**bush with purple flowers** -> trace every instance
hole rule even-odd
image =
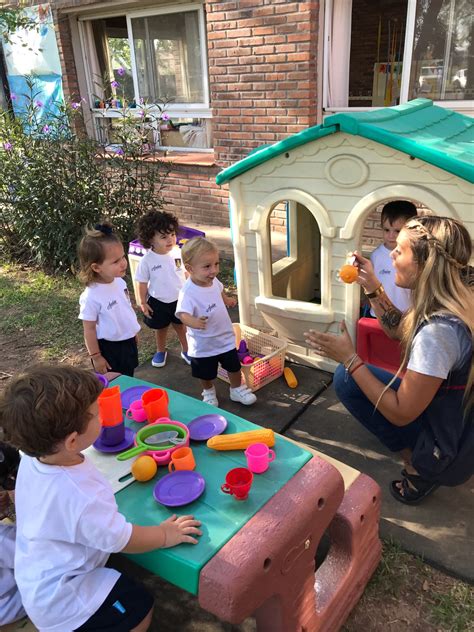
[[[15,117],[9,112],[0,110],[0,254],[3,259],[37,265],[46,271],[73,271],[76,258],[76,247],[85,226],[93,224],[102,219],[108,219],[114,224],[125,242],[135,237],[134,228],[137,220],[145,211],[162,207],[162,192],[170,166],[151,155],[144,156],[143,142],[146,117],[138,118],[124,108],[120,121],[118,145],[113,153],[105,144],[89,138],[85,132],[86,118],[89,114],[83,100],[76,99],[67,104],[55,104],[56,113],[39,117],[39,102],[34,79],[28,81],[30,94],[26,96],[24,111]]]

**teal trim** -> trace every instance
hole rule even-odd
[[[322,125],[315,126],[268,147],[263,148],[221,172],[217,175],[216,182],[222,184],[271,159],[307,143],[339,131],[363,137],[393,148],[431,164],[474,184],[474,119],[435,105],[429,99],[416,99],[402,105],[368,112],[340,113],[327,117]]]

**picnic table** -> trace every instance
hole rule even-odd
[[[130,521],[143,525],[157,524],[174,513],[192,514],[201,521],[203,534],[196,545],[186,545],[128,556],[135,562],[157,575],[197,596],[201,606],[223,620],[238,624],[251,615],[256,618],[258,632],[316,632],[320,630],[337,630],[359,598],[380,557],[378,530],[380,491],[373,480],[359,473],[353,478],[349,489],[335,466],[308,449],[277,434],[275,444],[276,459],[264,474],[256,475],[247,501],[238,501],[220,490],[228,469],[247,465],[243,450],[219,452],[208,448],[205,442],[191,441],[198,471],[206,481],[205,491],[197,500],[183,507],[166,508],[153,499],[153,487],[169,470],[160,466],[157,477],[146,483],[134,482],[115,494],[119,509]],[[242,418],[167,388],[170,418],[187,424],[197,416],[214,412],[224,415],[229,423],[225,434],[260,428]],[[322,536],[328,528],[332,545],[326,560],[315,576],[315,554]],[[158,386],[121,375],[113,381],[122,390],[139,385]],[[126,425],[137,431],[142,425],[126,419]]]

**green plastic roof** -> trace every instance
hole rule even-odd
[[[307,129],[277,143],[254,151],[244,159],[225,169],[217,175],[216,182],[220,185],[281,154],[286,153],[300,146],[339,131],[367,138],[425,161],[474,184],[474,119],[435,105],[429,99],[416,99],[403,105],[366,112],[340,113],[327,117],[322,124]]]

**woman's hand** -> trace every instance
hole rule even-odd
[[[343,364],[349,361],[355,352],[355,349],[346,327],[344,320],[341,324],[341,335],[322,333],[311,329],[304,333],[307,344],[317,351],[321,355]]]
[[[363,287],[366,293],[370,293],[374,291],[382,284],[375,274],[371,261],[355,251],[353,254],[355,258],[354,264],[359,270],[359,275],[356,282]]]

